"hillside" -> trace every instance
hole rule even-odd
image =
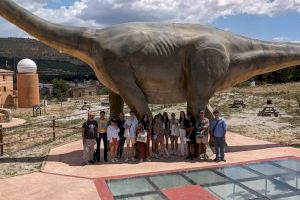
[[[37,63],[38,67],[38,71],[42,79],[50,79],[56,76],[77,76],[92,75],[94,74],[88,65],[84,63],[78,59],[70,56],[66,54],[61,53],[54,49],[49,47],[38,41],[34,39],[22,38],[0,38],[0,66],[3,67],[7,65],[13,70],[16,66],[19,60],[25,58],[29,58],[33,60]]]

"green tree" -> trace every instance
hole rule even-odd
[[[53,79],[52,82],[53,86],[52,97],[56,98],[57,99],[61,102],[68,97],[69,97],[69,92],[68,94],[69,88],[69,86],[65,83],[67,82],[61,79]]]

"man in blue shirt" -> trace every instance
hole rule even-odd
[[[216,154],[216,158],[213,160],[217,162],[222,161],[226,162],[226,160],[224,158],[224,153],[225,139],[226,135],[227,125],[224,119],[220,117],[220,112],[217,110],[216,109],[213,113],[215,118],[211,121],[211,136],[213,137],[215,146]]]

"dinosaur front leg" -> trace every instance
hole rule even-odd
[[[117,94],[112,91],[109,91],[109,96],[110,112],[110,118],[117,118],[120,113],[123,112],[124,104],[124,102],[121,96]]]
[[[141,118],[144,114],[148,114],[148,115],[152,120],[152,114],[150,110],[145,96],[141,89],[137,84],[136,80],[131,68],[128,64],[121,61],[117,58],[114,57],[110,58],[110,57],[105,61],[104,66],[108,66],[106,69],[108,74],[105,76],[110,77],[110,81],[113,85],[114,89],[118,92],[119,95],[110,95],[114,101],[115,104],[110,105],[112,109],[113,107],[112,113],[120,111],[121,99],[124,100],[130,109],[136,112],[137,117]]]
[[[187,71],[187,78],[188,76],[187,85],[187,110],[193,113],[197,120],[198,119],[200,110],[206,110],[206,117],[212,118],[211,110],[208,105],[209,100],[212,96],[216,90],[219,82],[224,76],[228,68],[229,64],[229,60],[228,56],[224,47],[219,44],[212,43],[204,45],[203,43],[195,44],[195,49],[190,57],[190,65]]]
[[[146,98],[141,90],[135,83],[131,82],[130,84],[126,84],[121,86],[120,89],[120,94],[130,109],[136,112],[138,118],[140,118],[145,114],[147,114],[152,120],[152,114],[147,103]]]

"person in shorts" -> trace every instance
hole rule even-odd
[[[199,114],[199,120],[196,125],[196,141],[198,145],[199,143],[199,159],[201,160],[208,159],[208,157],[206,153],[206,146],[208,143],[208,139],[209,123],[209,119],[205,117],[205,113],[204,111],[200,111]]]
[[[126,151],[127,157],[125,161],[129,161],[130,155],[130,153],[132,157],[132,161],[135,161],[135,150],[136,134],[136,130],[138,125],[138,121],[135,115],[134,111],[130,111],[130,117],[127,119],[126,120],[124,124],[126,141],[126,147],[127,145]]]
[[[89,113],[87,121],[83,123],[82,128],[82,132],[83,150],[83,161],[82,165],[86,165],[87,163],[94,164],[93,157],[94,151],[94,147],[96,143],[96,138],[98,127],[97,121],[94,120],[94,115],[90,113]]]
[[[171,147],[171,155],[173,155],[173,156],[178,154],[178,146],[179,130],[179,120],[175,118],[175,113],[171,113],[170,125],[171,135],[170,133]]]
[[[110,147],[111,160],[112,162],[116,162],[118,161],[117,156],[117,151],[119,143],[120,138],[119,137],[119,131],[120,131],[117,125],[117,120],[114,118],[113,117],[110,121],[110,124],[107,129],[107,139],[109,143]]]

